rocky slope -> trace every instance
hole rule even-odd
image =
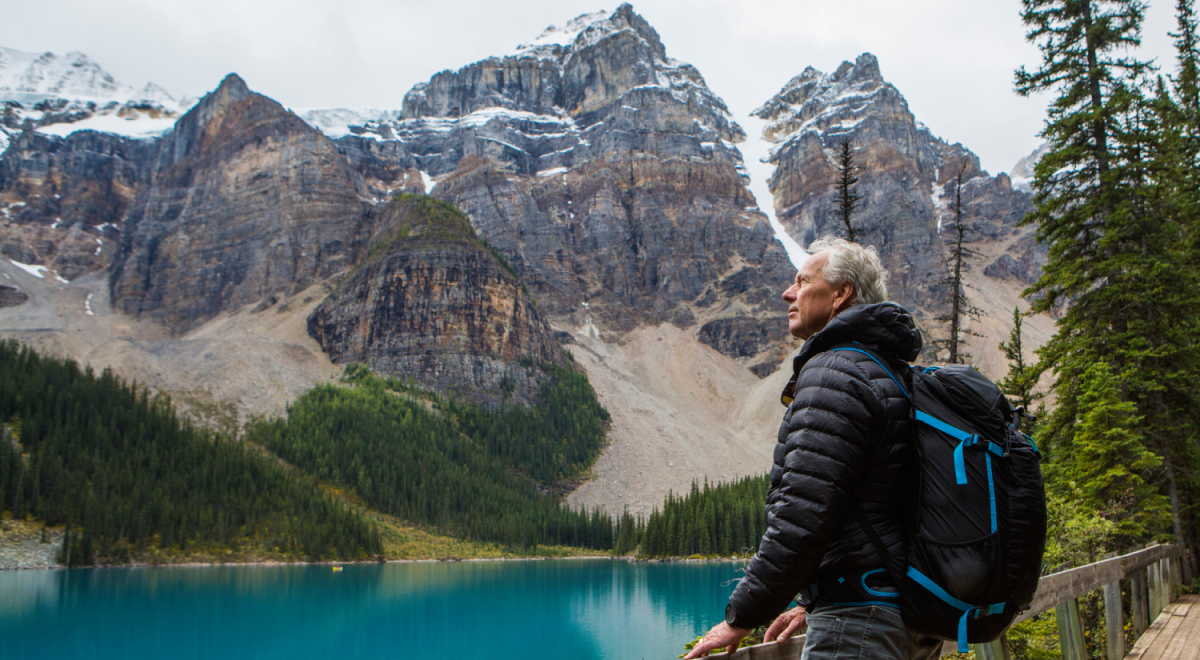
[[[390,202],[382,212],[365,256],[308,319],[308,330],[335,363],[364,363],[377,373],[399,376],[431,389],[451,393],[493,406],[508,398],[523,403],[534,399],[543,380],[540,363],[566,364],[566,359],[546,320],[513,272],[476,237],[466,216],[452,206],[423,196],[407,195]]]
[[[791,266],[746,187],[736,146],[745,136],[695,68],[669,58],[656,32],[627,4],[612,12],[582,16],[507,55],[441,73],[407,93],[400,116],[383,114],[347,129],[338,146],[381,191],[411,190],[425,176],[433,183],[432,194],[465,210],[479,234],[503,253],[553,320],[578,325],[588,318],[612,340],[642,325],[669,322],[683,328],[696,327],[702,341],[766,374],[778,364],[783,313],[773,302],[779,282],[791,278]],[[305,118],[334,132],[335,111],[305,114]]]
[[[855,190],[862,196],[853,219],[862,243],[875,245],[891,275],[891,298],[916,310],[932,338],[941,331],[931,320],[946,313],[947,243],[952,239],[956,177],[962,173],[964,217],[969,245],[986,257],[969,265],[972,270],[982,270],[986,277],[976,283],[983,288],[1021,288],[1037,278],[1045,253],[1032,241],[1032,227],[1014,227],[1031,206],[1028,192],[1015,188],[1005,173],[993,177],[980,169],[978,158],[962,145],[948,143],[935,136],[913,116],[900,92],[883,79],[876,57],[866,54],[827,75],[809,67],[754,113],[768,121],[763,137],[773,143],[769,159],[776,169],[770,181],[778,219],[803,246],[822,235],[845,235],[833,187],[838,171],[834,155],[843,142],[851,143],[860,178]],[[1008,319],[1012,312],[989,308],[985,311]],[[981,348],[994,347],[1003,334]]]

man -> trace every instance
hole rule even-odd
[[[886,275],[875,249],[828,237],[811,245],[812,253],[782,297],[788,304],[789,332],[806,342],[793,362],[794,372],[782,399],[788,406],[778,436],[766,509],[768,528],[728,604],[725,622],[714,627],[686,658],[698,658],[721,646],[733,651],[752,629],[772,621],[764,640],[785,640],[807,623],[809,630],[801,659],[866,658],[935,658],[942,642],[907,630],[901,620],[894,582],[859,521],[871,526],[892,555],[904,553],[905,511],[910,505],[910,403],[895,380],[865,353],[829,349],[858,344],[900,365],[917,357],[923,341],[908,312],[886,301]],[[802,607],[782,612],[799,592]]]

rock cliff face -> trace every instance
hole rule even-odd
[[[423,196],[407,195],[396,199],[380,211],[366,256],[308,319],[309,332],[337,364],[362,362],[378,373],[409,379],[424,387],[463,396],[490,406],[507,399],[528,403],[536,396],[543,377],[537,365],[547,362],[565,364],[564,356],[546,320],[510,269],[477,238],[466,216],[452,206]]]
[[[961,145],[945,143],[914,118],[900,92],[883,79],[875,56],[864,54],[853,63],[845,62],[833,74],[824,74],[809,67],[754,113],[768,121],[763,137],[774,143],[769,160],[776,168],[770,183],[778,218],[802,246],[827,234],[846,236],[838,211],[833,184],[838,174],[834,153],[845,140],[851,143],[860,178],[855,190],[863,196],[852,219],[863,243],[876,245],[891,276],[891,298],[929,316],[943,311],[946,246],[954,232],[946,230],[954,218],[955,179],[962,172],[964,216],[972,246],[987,254],[1002,253],[972,267],[985,269],[988,276],[1014,278],[1027,285],[1036,277],[1045,256],[1031,239],[1032,228],[1014,228],[1030,207],[1029,193],[1014,189],[1007,175],[990,176],[980,169],[977,157]]]
[[[155,153],[154,137],[171,126],[189,102],[181,104],[152,82],[139,91],[118,82],[83,54],[26,53],[0,47],[0,254],[23,264],[45,266],[62,279],[71,280],[87,272],[106,268],[119,242],[123,217],[138,188],[148,180],[150,163]]]
[[[151,144],[118,136],[85,131],[73,134],[66,139],[41,135],[27,130],[18,135],[0,158],[0,253],[16,262],[46,266],[68,281],[87,271],[105,268],[119,241],[122,218],[138,187],[144,180],[153,151]]]
[[[330,140],[273,101],[250,91],[238,76],[232,74],[177,122],[174,130],[159,142],[148,180],[139,191],[126,216],[123,241],[112,265],[110,279],[113,307],[136,317],[150,317],[180,334],[224,311],[255,303],[265,306],[352,265],[368,201],[363,179],[338,152]]]
[[[552,318],[579,326],[590,316],[603,332],[623,333],[643,324],[670,322],[682,327],[716,322],[701,336],[713,346],[748,363],[778,363],[779,354],[759,355],[783,339],[783,309],[774,302],[780,283],[791,279],[792,268],[746,187],[736,143],[745,135],[694,67],[668,58],[656,32],[626,4],[612,14],[583,15],[561,28],[552,28],[514,53],[438,74],[406,95],[401,117],[383,116],[349,128],[355,135],[339,139],[339,146],[381,192],[412,189],[419,173],[435,183],[431,193],[465,210],[477,232],[502,252]]]

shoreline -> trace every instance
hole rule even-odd
[[[274,560],[252,561],[158,563],[136,562],[75,567],[85,569],[150,568],[197,568],[220,567],[270,566],[339,566],[377,564],[436,563],[496,562],[577,560],[599,560],[622,561],[630,563],[700,563],[748,561],[749,557],[694,558],[690,557],[642,558],[623,556],[617,557],[609,555],[585,555],[583,556],[551,557],[533,556],[524,557],[476,558],[437,558],[336,561],[327,560],[313,561],[282,561]],[[0,571],[47,570],[67,570],[71,567],[56,565],[52,566],[0,566]]]

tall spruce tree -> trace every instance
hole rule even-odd
[[[966,228],[962,198],[964,165],[957,174],[955,181],[955,208],[954,237],[947,260],[948,273],[941,283],[950,290],[949,310],[947,315],[936,319],[949,325],[946,339],[932,342],[936,346],[947,349],[949,353],[948,362],[953,364],[964,363],[971,357],[963,349],[964,337],[980,335],[965,328],[965,319],[977,320],[982,313],[980,309],[971,304],[966,294],[967,285],[964,281],[964,269],[968,260],[978,258],[979,253],[966,245]]]
[[[1174,95],[1178,101],[1177,128],[1179,151],[1174,160],[1178,167],[1176,191],[1186,253],[1186,263],[1193,277],[1200,272],[1200,44],[1197,37],[1197,21],[1193,0],[1176,0],[1177,31],[1170,34],[1175,40],[1179,68],[1174,79]],[[1188,507],[1188,541],[1193,550],[1190,564],[1191,576],[1185,574],[1185,578],[1200,574],[1200,564],[1196,551],[1200,549],[1200,525],[1197,520],[1200,510],[1200,477],[1197,472],[1200,462],[1200,422],[1193,414],[1185,446],[1188,471],[1192,477],[1182,486]],[[1200,391],[1200,369],[1193,368],[1187,383],[1183,384],[1183,390],[1188,393]],[[1190,348],[1195,348],[1197,338],[1194,332],[1188,340]]]
[[[836,198],[839,214],[846,229],[849,242],[856,242],[857,233],[853,226],[852,217],[858,203],[863,197],[856,191],[855,186],[859,180],[858,169],[854,162],[854,154],[851,140],[847,139],[841,142],[837,156],[838,178],[836,185]]]
[[[1178,369],[1170,363],[1181,357],[1170,315],[1185,297],[1169,287],[1179,266],[1174,248],[1180,236],[1169,213],[1164,212],[1149,161],[1152,131],[1146,131],[1146,102],[1139,91],[1148,65],[1130,56],[1128,48],[1138,45],[1145,4],[1136,0],[1023,0],[1022,18],[1029,28],[1028,38],[1042,48],[1043,62],[1036,71],[1016,71],[1018,93],[1055,92],[1043,134],[1051,147],[1035,168],[1034,209],[1023,221],[1037,223],[1037,238],[1048,246],[1048,261],[1039,280],[1027,292],[1037,313],[1066,305],[1055,334],[1039,351],[1043,364],[1055,372],[1056,409],[1042,428],[1043,441],[1051,444],[1061,474],[1090,474],[1089,452],[1075,451],[1093,412],[1088,387],[1101,377],[1111,379],[1121,402],[1133,405],[1128,415],[1143,419],[1135,438],[1147,451],[1164,452],[1164,437],[1174,432],[1164,420],[1172,412],[1163,395]],[[1154,493],[1134,488],[1126,511],[1137,520],[1122,520],[1125,531],[1138,530],[1147,538],[1159,532]],[[1159,484],[1160,471],[1147,462],[1134,462],[1144,483]],[[1103,377],[1087,370],[1100,362],[1110,365]]]

